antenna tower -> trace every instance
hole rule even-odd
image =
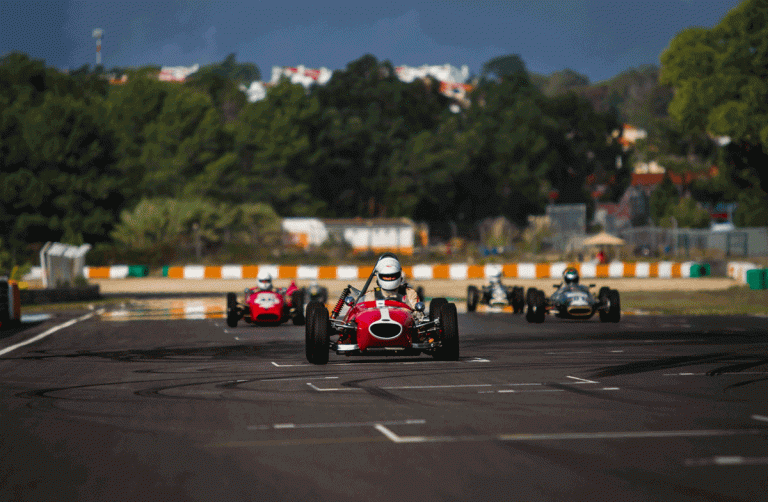
[[[99,28],[93,29],[92,35],[96,40],[96,64],[97,66],[101,65],[101,42],[103,34],[103,30]]]

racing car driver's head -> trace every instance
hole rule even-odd
[[[257,281],[258,289],[264,291],[268,291],[272,289],[272,277],[268,272],[264,271],[260,271],[257,276]]]
[[[577,269],[572,267],[570,267],[565,270],[563,277],[565,284],[578,284],[579,280],[579,275]]]
[[[393,257],[385,257],[379,261],[376,267],[377,279],[377,283],[382,290],[389,291],[394,291],[402,284],[402,269],[398,260]]]

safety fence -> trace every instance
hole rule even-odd
[[[508,263],[502,264],[472,265],[463,263],[447,264],[422,264],[403,267],[403,272],[410,280],[441,280],[483,279],[501,273],[503,277],[525,279],[560,278],[567,267],[575,267],[583,278],[688,278],[710,276],[710,265],[706,263],[660,261],[656,262],[614,262],[606,264],[583,262]],[[268,265],[235,265],[213,266],[192,265],[163,267],[163,277],[179,279],[255,279],[260,271],[267,271],[274,279],[335,280],[350,280],[367,279],[373,270],[373,266],[348,266]],[[131,265],[106,267],[84,267],[84,277],[91,279],[121,279],[139,276],[132,272]]]

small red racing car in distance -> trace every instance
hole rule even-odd
[[[282,324],[290,319],[294,325],[304,325],[305,321],[304,308],[304,292],[292,281],[287,288],[282,288],[263,290],[252,288],[245,289],[243,303],[238,302],[236,293],[227,293],[227,300],[226,321],[228,326],[234,328],[241,319],[252,324],[265,326]]]
[[[425,305],[420,300],[413,308],[398,299],[390,298],[362,301],[376,272],[375,267],[362,290],[346,286],[331,314],[323,303],[313,301],[308,303],[306,311],[305,343],[307,360],[312,364],[323,365],[328,363],[330,350],[339,355],[354,356],[398,356],[428,354],[437,360],[454,361],[459,360],[459,338],[456,305],[443,298],[433,298],[430,303],[429,314],[425,314]],[[385,253],[379,260],[389,255]]]

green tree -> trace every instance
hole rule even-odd
[[[675,87],[675,95],[669,107],[670,116],[677,121],[684,131],[730,137],[731,142],[726,151],[726,163],[735,184],[739,189],[739,211],[754,224],[767,225],[768,219],[762,208],[768,206],[768,175],[763,167],[768,163],[768,55],[768,0],[746,0],[727,14],[714,28],[690,28],[677,35],[661,57],[662,65],[661,80]]]
[[[14,261],[22,260],[28,244],[56,240],[77,244],[84,242],[96,243],[105,240],[123,202],[124,181],[115,167],[115,139],[107,121],[107,105],[101,95],[101,85],[85,80],[75,82],[69,77],[20,55],[8,55],[0,65],[0,98],[3,102],[0,111],[0,234],[11,250]]]
[[[275,208],[284,216],[311,216],[321,210],[323,203],[312,196],[310,185],[312,174],[309,159],[311,155],[309,132],[319,112],[317,99],[307,94],[302,86],[284,80],[268,91],[266,99],[246,106],[241,115],[242,126],[236,130],[234,139],[237,158],[222,174],[224,191],[231,200],[243,202],[256,201],[266,203]]]
[[[425,130],[434,130],[447,112],[447,99],[439,93],[439,84],[434,80],[403,83],[395,75],[394,67],[388,62],[380,62],[370,54],[350,63],[344,71],[336,71],[327,84],[314,90],[320,105],[319,120],[313,124],[311,132],[312,168],[311,180],[312,194],[325,202],[329,212],[339,216],[373,216],[393,212],[388,206],[393,154],[401,149],[409,138]]]

